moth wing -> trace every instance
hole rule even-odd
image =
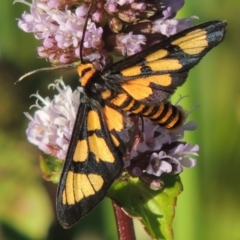
[[[58,219],[63,227],[67,228],[73,225],[82,217],[95,207],[105,196],[107,190],[111,184],[122,171],[123,163],[122,159],[124,150],[123,144],[119,134],[115,129],[111,129],[111,122],[107,122],[105,118],[108,110],[104,110],[87,101],[86,103],[81,103],[78,111],[76,120],[65,163],[62,172],[57,194],[56,206]]]
[[[148,103],[152,104],[161,102],[169,97],[174,92],[176,88],[184,83],[188,75],[188,71],[196,65],[202,58],[205,54],[222,41],[225,33],[226,22],[222,21],[213,21],[198,25],[180,32],[153,46],[141,52],[120,61],[112,65],[103,71],[102,77],[114,84],[114,80],[126,92],[136,100],[144,103]]]

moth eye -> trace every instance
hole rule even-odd
[[[97,90],[101,90],[103,88],[99,83],[95,83],[94,85]]]

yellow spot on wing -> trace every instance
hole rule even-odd
[[[77,146],[76,146],[73,158],[73,161],[78,162],[82,162],[86,161],[86,160],[88,157],[88,151],[89,153],[87,142],[86,140],[80,140],[77,142]]]
[[[66,194],[65,190],[64,188],[62,195],[62,203],[65,204],[67,203]]]
[[[161,49],[149,55],[145,58],[147,62],[149,62],[157,60],[165,57],[166,55],[167,57],[168,52],[167,50]]]
[[[73,176],[75,174],[71,171],[70,170],[67,174],[65,189],[66,196],[66,200],[67,204],[71,205],[74,204],[75,204],[74,192],[73,185]],[[62,196],[63,198],[65,197],[63,196]],[[63,192],[64,194],[64,191]]]
[[[134,99],[138,100],[142,100],[148,97],[152,94],[152,90],[149,86],[149,81],[144,80],[146,79],[140,78],[142,79],[138,79],[130,81],[122,85],[122,88],[131,95]]]
[[[120,112],[108,106],[105,106],[103,110],[104,112],[105,118],[107,125],[109,131],[114,130],[118,131],[118,132],[122,131],[124,127],[124,123],[123,116]]]
[[[169,74],[165,74],[163,75],[158,75],[150,76],[145,79],[145,81],[149,81],[149,85],[151,83],[153,83],[157,85],[163,86],[167,86],[171,85],[172,81],[172,79],[170,75]]]
[[[82,199],[84,198],[83,191],[82,192],[82,187],[84,183],[82,180],[82,175],[84,174],[80,174],[76,173],[74,175],[74,188],[75,198],[76,202],[78,202]]]
[[[117,147],[121,144],[120,143],[116,137],[112,134],[111,133],[111,138],[115,146]]]
[[[102,177],[100,176],[102,175],[92,174],[88,174],[89,181],[90,181],[95,191],[97,192],[102,188],[104,181]]]
[[[127,92],[136,100],[143,100],[148,97],[153,93],[152,88],[150,85],[152,83],[162,86],[167,86],[171,85],[172,81],[172,79],[170,75],[169,74],[165,74],[163,75],[153,75],[151,76],[138,78],[134,80],[129,81],[122,85],[122,88]]]
[[[190,55],[198,54],[202,52],[208,46],[208,42],[206,38],[207,34],[208,33],[204,30],[198,29],[194,31],[193,31],[182,37],[172,42],[173,45],[176,45],[181,48],[181,50]]]
[[[122,75],[127,77],[134,76],[141,74],[141,68],[143,67],[139,66],[135,66],[133,67],[132,67],[125,69],[121,71]]]
[[[152,71],[163,71],[178,70],[182,68],[182,66],[179,61],[178,59],[162,59],[164,60],[159,60],[151,62],[146,64],[146,66],[150,67]]]
[[[80,190],[81,190],[84,197],[87,197],[95,194],[95,192],[89,180],[87,175],[86,174],[82,174],[76,173],[74,174],[74,178],[75,184],[76,184],[74,188],[76,192]],[[81,194],[79,194],[78,198],[79,200],[76,199],[77,201],[81,200]]]
[[[92,110],[91,109],[88,113],[87,120],[87,125],[88,131],[95,130],[99,130],[101,129],[101,125],[99,115],[96,111]]]
[[[84,198],[95,194],[95,192],[99,191],[102,187],[104,182],[103,178],[99,175],[95,174],[87,174],[89,175],[78,173],[74,173],[73,176],[71,171],[71,177],[73,177],[73,187],[74,185],[73,191],[75,192],[71,192],[75,195],[71,197],[74,198],[75,202],[69,202],[71,201],[66,202],[69,204],[73,204],[80,201]]]
[[[109,98],[111,95],[111,91],[109,90],[105,90],[105,91],[101,93],[102,98],[105,99]]]
[[[178,59],[160,59],[158,58],[155,60],[150,61],[149,59],[154,59],[156,58],[152,56],[151,58],[149,57],[146,58],[147,60],[146,66],[150,67],[153,72],[157,71],[161,71],[176,70],[181,69],[182,65],[180,63]],[[143,74],[141,70],[142,67],[140,66],[135,66],[121,71],[122,75],[128,77],[141,75]]]
[[[115,159],[108,146],[106,142],[103,138],[99,137],[94,133],[94,134],[88,137],[89,147],[91,149],[89,149],[95,156],[97,162],[102,161],[113,163],[115,160]]]

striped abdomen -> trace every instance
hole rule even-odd
[[[177,107],[173,105],[169,102],[162,102],[158,104],[154,105],[148,105],[135,100],[129,95],[125,93],[122,93],[117,95],[117,96],[112,98],[111,94],[106,94],[109,96],[104,95],[109,101],[117,107],[125,111],[128,111],[134,114],[145,117],[149,118],[149,119],[163,127],[170,130],[175,130],[182,125],[184,118],[184,112]]]
[[[152,121],[157,123],[161,126],[165,128],[170,130],[174,130],[181,126],[183,122],[184,118],[184,113],[177,107],[168,102],[164,103],[160,103],[159,105],[153,106],[145,106],[146,110],[139,114],[142,116],[147,117],[152,120]]]

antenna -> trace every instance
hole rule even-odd
[[[80,50],[79,48],[80,52],[80,59],[81,63],[84,62],[82,55],[82,52],[84,40],[87,26],[88,20],[90,15],[90,11],[93,4],[92,2],[89,6],[88,12],[87,13],[85,22],[83,28],[83,32],[82,39],[80,43]]]
[[[50,67],[41,68],[36,70],[31,71],[25,74],[18,79],[15,83],[15,84],[21,81],[25,78],[36,73],[44,71],[49,71],[61,69],[73,68],[80,64],[78,63],[80,62],[74,62],[76,63],[61,65]],[[87,25],[88,20],[90,15],[90,11],[92,6],[92,2],[89,6],[88,13],[87,13],[85,22],[83,28],[83,34],[82,39],[80,43],[80,59],[81,63],[84,62],[82,55],[83,43],[85,36]]]
[[[44,71],[50,71],[59,69],[74,68],[76,64],[77,63],[72,63],[74,64],[68,64],[51,67],[48,67],[42,68],[35,70],[29,72],[20,77],[15,83],[15,84],[21,81],[25,78],[36,73]]]

